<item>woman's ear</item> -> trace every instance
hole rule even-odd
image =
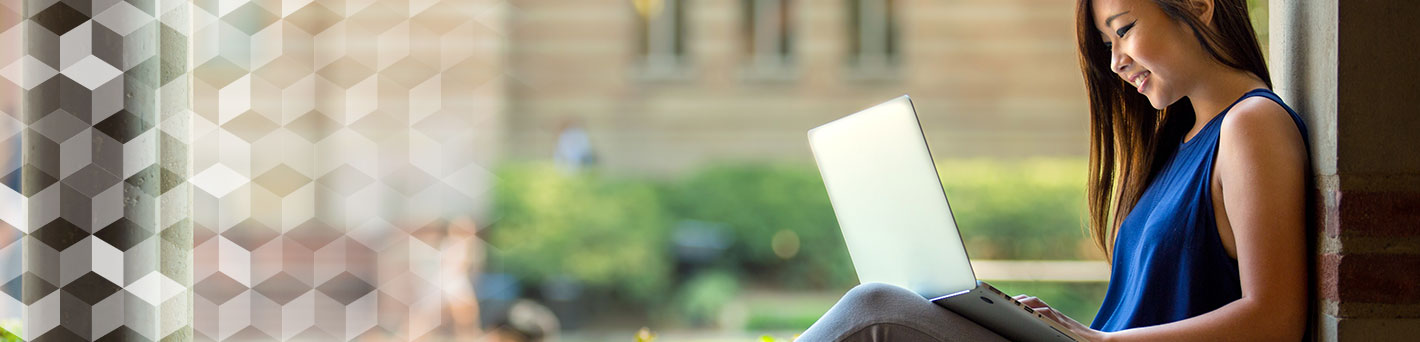
[[[1211,26],[1211,20],[1213,16],[1215,1],[1213,0],[1186,0],[1186,6],[1188,6],[1188,11],[1197,18],[1199,19],[1204,26]]]

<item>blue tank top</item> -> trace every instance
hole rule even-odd
[[[1119,227],[1114,247],[1110,282],[1104,301],[1091,325],[1093,329],[1108,332],[1174,322],[1212,311],[1241,297],[1237,260],[1228,255],[1219,237],[1211,195],[1211,177],[1217,153],[1221,121],[1230,108],[1244,99],[1255,96],[1265,97],[1279,104],[1290,114],[1306,144],[1306,127],[1301,118],[1274,93],[1266,89],[1255,89],[1245,94],[1213,118],[1191,139],[1180,143],[1177,151],[1154,178]]]

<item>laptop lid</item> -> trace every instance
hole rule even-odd
[[[808,132],[808,139],[861,283],[880,282],[904,287],[930,299],[974,289],[977,284],[919,122],[908,96],[905,95],[814,128]]]

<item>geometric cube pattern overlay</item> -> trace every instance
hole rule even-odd
[[[20,192],[20,171],[22,167],[21,148],[22,133],[26,126],[22,121],[21,105],[23,96],[22,80],[26,71],[23,61],[24,51],[22,32],[22,0],[0,0],[0,185],[0,232],[0,289],[6,294],[0,294],[0,326],[1,334],[8,334],[21,328],[25,306],[22,302],[23,250],[21,239],[26,229],[25,197]]]
[[[0,0],[0,127],[0,258],[0,322],[23,319],[25,340],[350,340],[369,335],[411,340],[429,334],[439,322],[439,243],[426,235],[456,217],[480,216],[490,175],[483,167],[491,159],[502,100],[503,0],[309,1]]]
[[[440,323],[439,241],[430,234],[460,216],[477,215],[488,187],[489,123],[497,117],[501,94],[502,1],[470,0],[300,0],[266,1],[225,0],[192,2],[192,152],[195,340],[342,341],[374,337],[404,341],[429,335]]]
[[[187,80],[187,3],[179,1],[125,0],[25,0],[21,9],[8,1],[0,13],[19,20],[4,20],[0,27],[7,42],[20,38],[23,54],[7,63],[0,90],[23,93],[18,117],[13,106],[5,108],[7,146],[22,146],[23,162],[5,164],[5,179],[17,179],[0,192],[6,203],[20,203],[20,209],[6,208],[3,217],[5,234],[24,233],[20,244],[7,240],[7,255],[23,255],[22,273],[7,272],[2,305],[8,308],[21,305],[26,312],[22,338],[33,340],[185,340],[192,336],[190,282],[192,263],[190,188],[187,182],[190,110]]]

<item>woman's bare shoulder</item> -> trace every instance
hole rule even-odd
[[[1307,153],[1301,131],[1288,112],[1278,103],[1263,97],[1251,97],[1236,104],[1225,116],[1222,121],[1219,134],[1218,166],[1223,180],[1231,178],[1226,174],[1234,172],[1253,172],[1272,173],[1284,170],[1299,170],[1306,167]]]
[[[1260,148],[1273,152],[1291,151],[1304,154],[1305,149],[1299,128],[1285,108],[1270,99],[1258,96],[1254,96],[1243,100],[1233,106],[1222,120],[1220,131],[1220,147],[1231,149],[1247,149]]]

